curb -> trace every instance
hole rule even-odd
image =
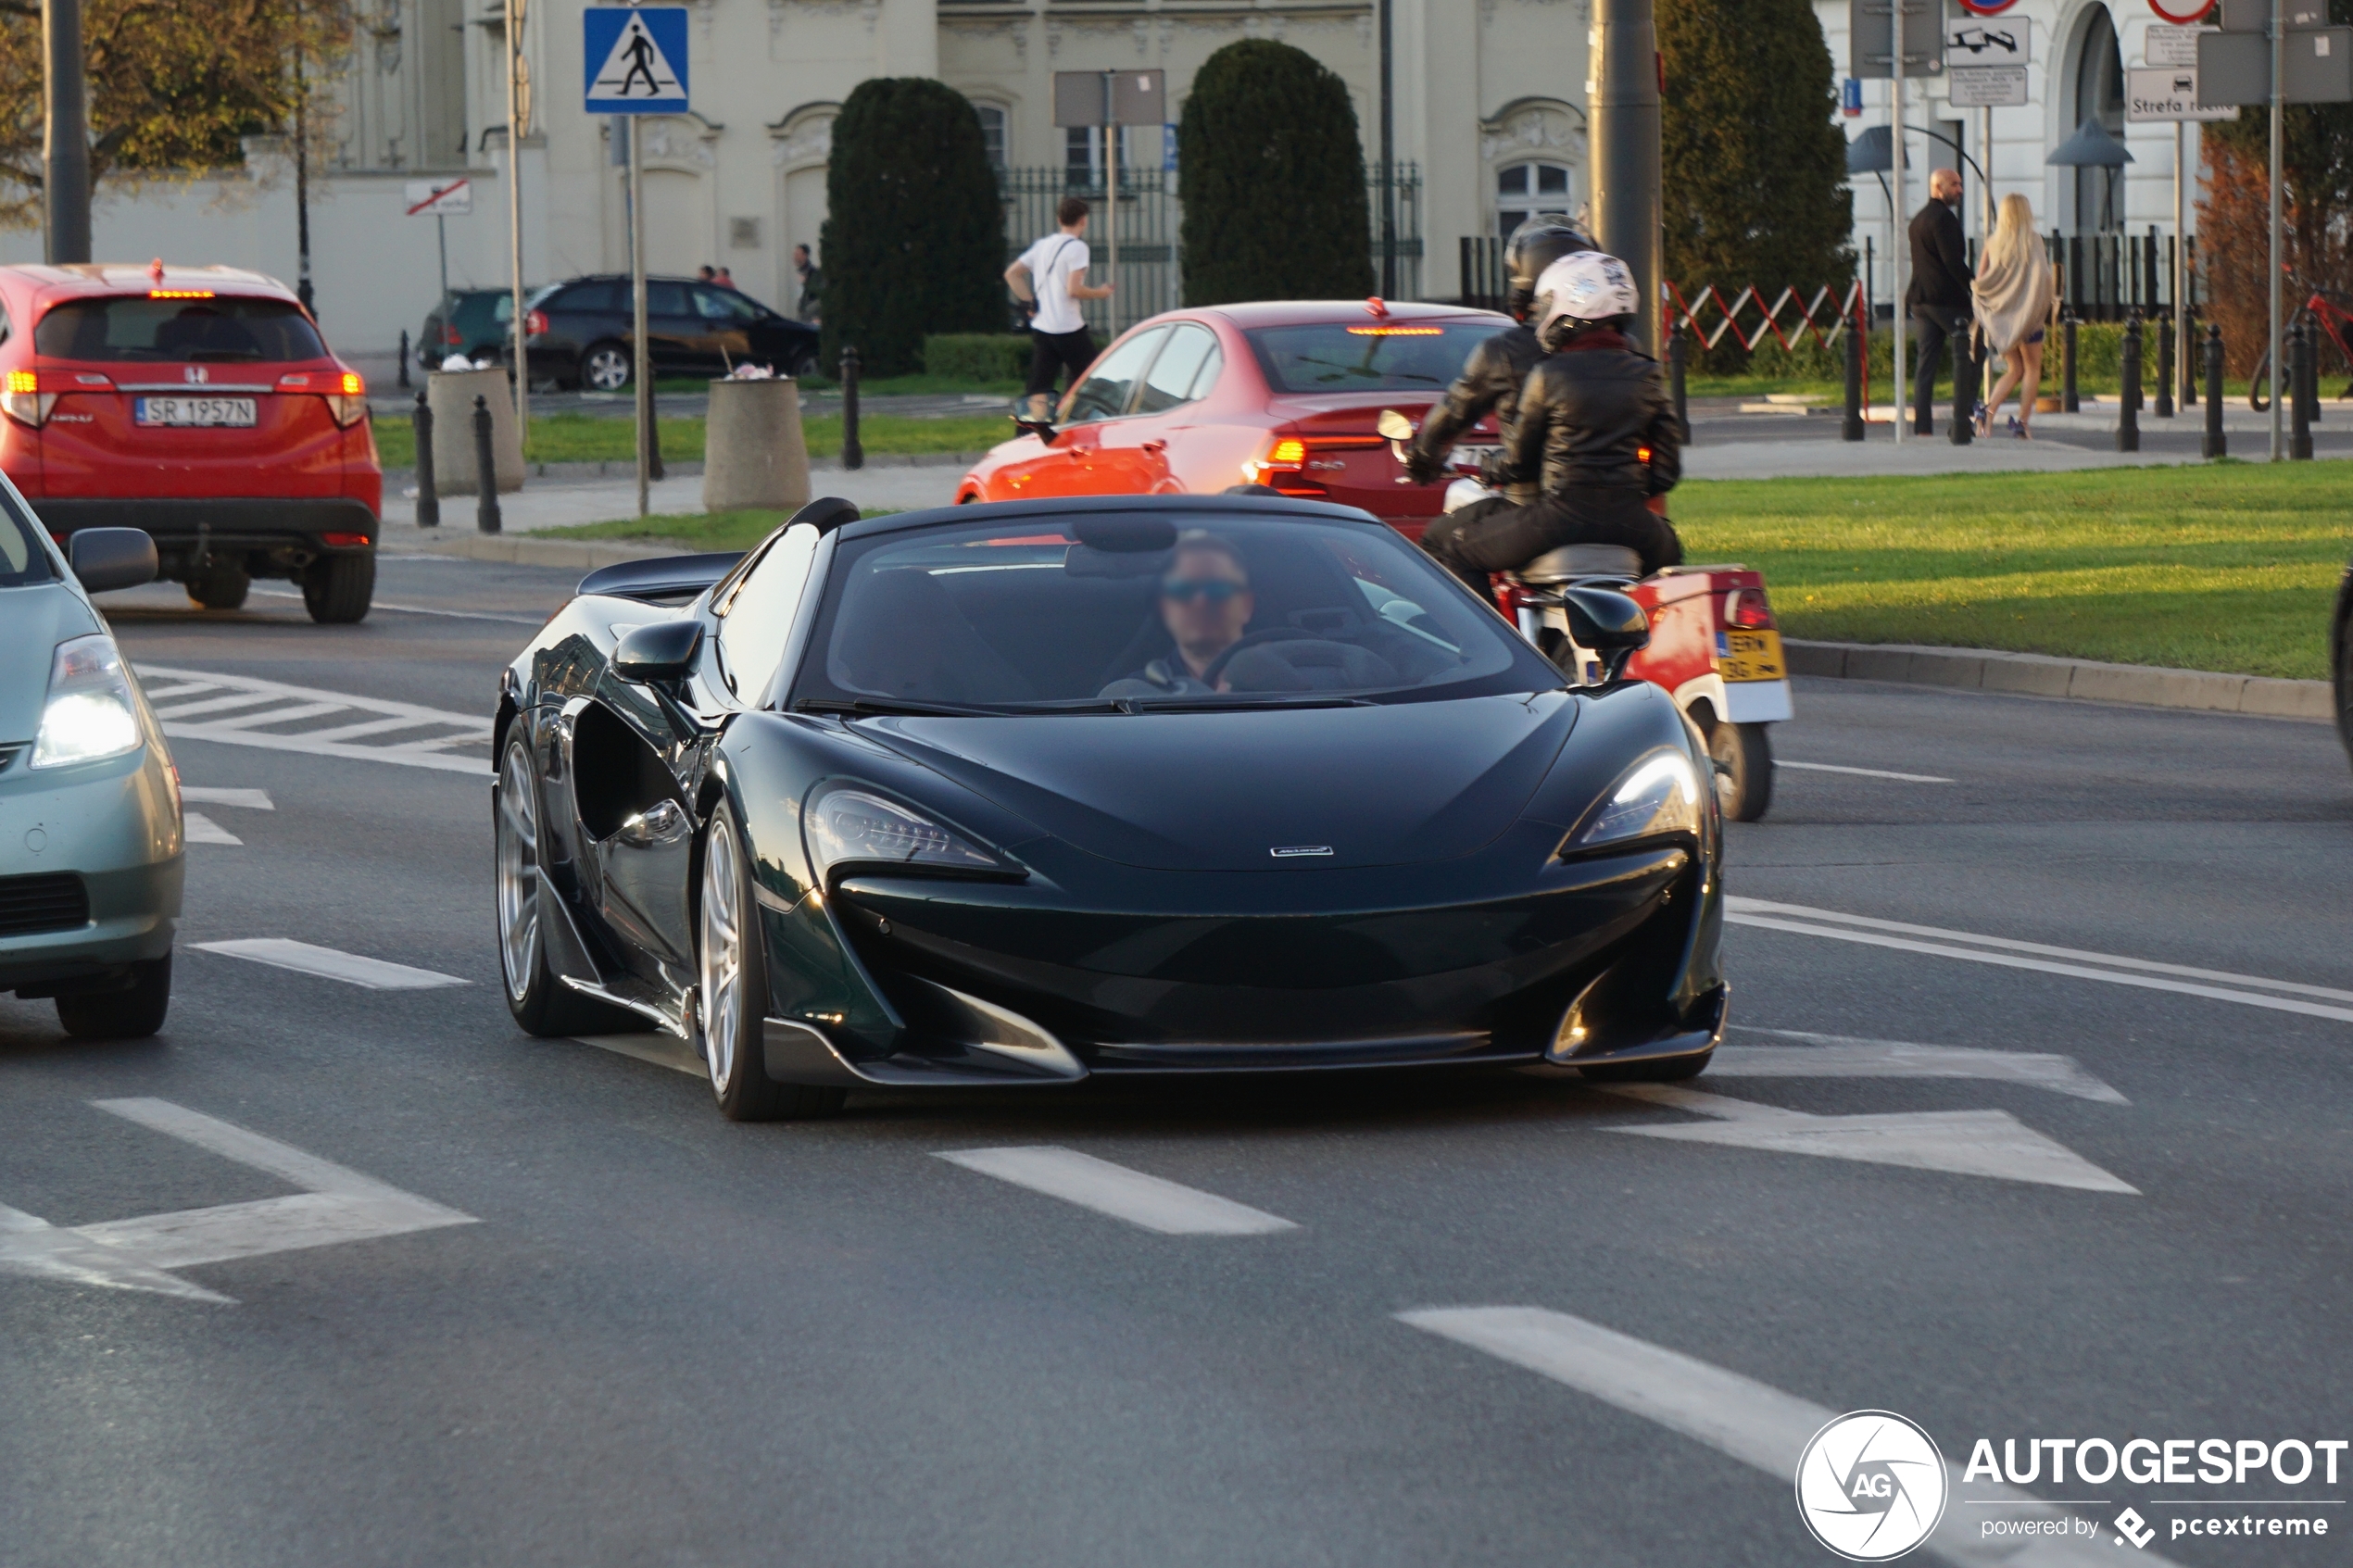
[[[380,540],[379,550],[385,555],[440,555],[482,561],[568,569],[591,570],[618,563],[695,552],[696,546],[658,541],[597,541],[538,539],[527,535],[456,533],[442,537],[437,532],[406,529],[397,540]]]
[[[607,479],[635,479],[635,467],[633,459],[534,462],[526,465],[526,478],[553,480],[560,482]],[[866,453],[861,470],[892,469],[969,468],[987,456],[986,452],[965,453]],[[707,465],[700,459],[665,462],[665,477],[671,479],[701,477]],[[414,468],[384,469],[383,481],[387,490],[397,492],[416,485]],[[845,473],[837,458],[811,461],[811,476]]]
[[[2009,694],[2333,722],[2338,717],[2331,683],[2108,663],[1994,650],[1898,645],[1866,645],[1784,640],[1787,662],[1792,674],[1878,681]]]

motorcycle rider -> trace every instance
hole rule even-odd
[[[1535,283],[1549,265],[1564,256],[1595,249],[1592,241],[1560,215],[1540,214],[1519,224],[1506,243],[1505,263],[1509,280],[1508,309],[1517,324],[1483,341],[1474,348],[1439,406],[1423,420],[1405,454],[1406,475],[1416,483],[1430,483],[1445,475],[1447,456],[1459,435],[1492,409],[1502,428],[1511,423],[1524,381],[1544,354],[1529,321],[1535,301]],[[1477,505],[1492,510],[1503,505],[1524,504],[1536,498],[1532,487],[1524,487],[1525,493]]]
[[[1629,270],[1617,257],[1590,250],[1563,257],[1548,266],[1535,288],[1536,335],[1545,353],[1524,384],[1499,458],[1489,465],[1490,481],[1502,485],[1536,482],[1540,497],[1527,506],[1489,509],[1486,502],[1451,514],[1429,528],[1424,547],[1482,596],[1491,598],[1490,573],[1519,568],[1554,548],[1579,542],[1623,545],[1639,552],[1644,575],[1682,561],[1681,546],[1669,523],[1648,508],[1649,498],[1671,490],[1680,478],[1680,428],[1657,362],[1636,350],[1623,331],[1638,318],[1640,299]]]

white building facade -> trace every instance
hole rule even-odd
[[[690,0],[691,114],[643,121],[648,268],[673,273],[723,265],[747,292],[789,309],[799,295],[792,247],[820,241],[832,122],[849,90],[872,76],[931,76],[956,87],[976,106],[994,160],[1010,169],[1101,169],[1101,139],[1052,125],[1053,72],[1162,69],[1172,123],[1208,55],[1243,37],[1275,38],[1311,52],[1348,82],[1367,161],[1378,157],[1378,15],[1374,0]],[[369,11],[336,92],[341,110],[310,147],[309,210],[317,309],[333,343],[350,352],[384,352],[432,307],[439,284],[436,222],[403,215],[409,182],[464,174],[474,182],[473,213],[445,220],[452,286],[504,286],[510,277],[506,84],[507,0],[383,0]],[[1574,211],[1587,197],[1586,0],[1392,0],[1394,157],[1419,170],[1420,295],[1459,295],[1458,237],[1495,235],[1534,207]],[[624,142],[581,107],[583,0],[529,0],[522,32],[532,107],[519,153],[523,271],[532,284],[628,265]],[[295,182],[289,151],[278,139],[255,139],[245,169],[193,180],[102,186],[93,216],[100,258],[229,262],[293,280],[297,272]],[[1172,163],[1173,127],[1130,131],[1125,155],[1130,168]],[[39,259],[40,234],[0,235],[0,261]]]

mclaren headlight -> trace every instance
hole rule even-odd
[[[107,634],[94,633],[69,639],[56,647],[41,721],[29,766],[37,770],[99,760],[132,752],[144,742],[134,702],[117,646]]]
[[[852,863],[903,867],[925,872],[988,875],[1018,874],[1017,870],[1000,858],[912,807],[862,788],[837,785],[823,787],[812,797],[804,816],[805,840],[820,886],[829,882],[832,869]]]
[[[1704,785],[1690,758],[1680,751],[1663,750],[1642,759],[1603,797],[1571,838],[1568,847],[1575,849],[1673,833],[1698,834],[1705,803]]]

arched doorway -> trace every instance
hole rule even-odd
[[[2080,33],[2071,80],[2070,116],[2057,133],[2063,140],[2086,119],[2096,119],[2109,133],[2120,137],[2124,130],[2124,76],[2116,26],[2106,5],[2090,6]],[[2087,168],[2069,170],[2071,228],[2079,233],[2120,232],[2123,226],[2120,183],[2114,169]]]

